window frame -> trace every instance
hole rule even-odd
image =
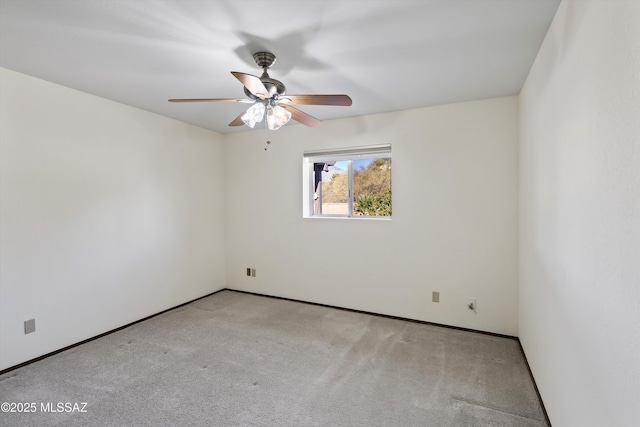
[[[307,151],[303,152],[303,218],[342,219],[358,219],[391,220],[392,216],[362,215],[354,215],[354,202],[353,198],[354,176],[353,161],[363,159],[392,159],[392,153],[391,144],[375,145]],[[335,214],[314,214],[314,206],[315,180],[314,163],[320,163],[335,162],[338,161],[347,161],[348,169],[347,199],[348,211],[347,215]]]

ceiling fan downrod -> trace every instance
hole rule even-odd
[[[278,80],[274,79],[269,76],[267,70],[276,62],[276,56],[269,52],[256,52],[253,56],[255,63],[263,69],[263,73],[260,79],[266,89],[268,90],[269,98],[277,98],[286,94],[286,88],[284,84]],[[255,100],[257,98],[249,91],[245,88],[245,94]]]

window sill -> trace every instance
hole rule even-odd
[[[313,215],[315,216],[303,216],[303,219],[317,219],[326,220],[324,219],[333,220],[354,220],[359,221],[363,220],[384,221],[391,221],[393,217],[375,216],[355,216],[349,217],[345,216]]]

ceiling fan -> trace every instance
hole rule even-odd
[[[231,122],[228,126],[241,126],[245,124],[251,128],[265,120],[267,128],[271,130],[277,129],[288,122],[291,118],[307,126],[314,127],[321,124],[320,120],[292,106],[295,105],[313,105],[352,106],[352,99],[347,95],[342,94],[336,95],[287,95],[285,85],[281,82],[270,77],[266,71],[274,64],[276,59],[275,55],[269,52],[257,52],[253,56],[256,63],[264,70],[261,77],[234,71],[230,72],[244,85],[244,91],[249,99],[224,98],[174,99],[169,99],[169,102],[232,102],[253,103],[250,107]]]

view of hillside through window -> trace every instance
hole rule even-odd
[[[323,164],[322,180],[316,191],[315,197],[318,204],[319,215],[336,215],[345,216],[349,215],[349,165],[351,161],[352,172],[352,207],[354,216],[385,216],[390,217],[392,212],[391,193],[391,158],[374,158],[370,159],[364,159],[337,161]]]

